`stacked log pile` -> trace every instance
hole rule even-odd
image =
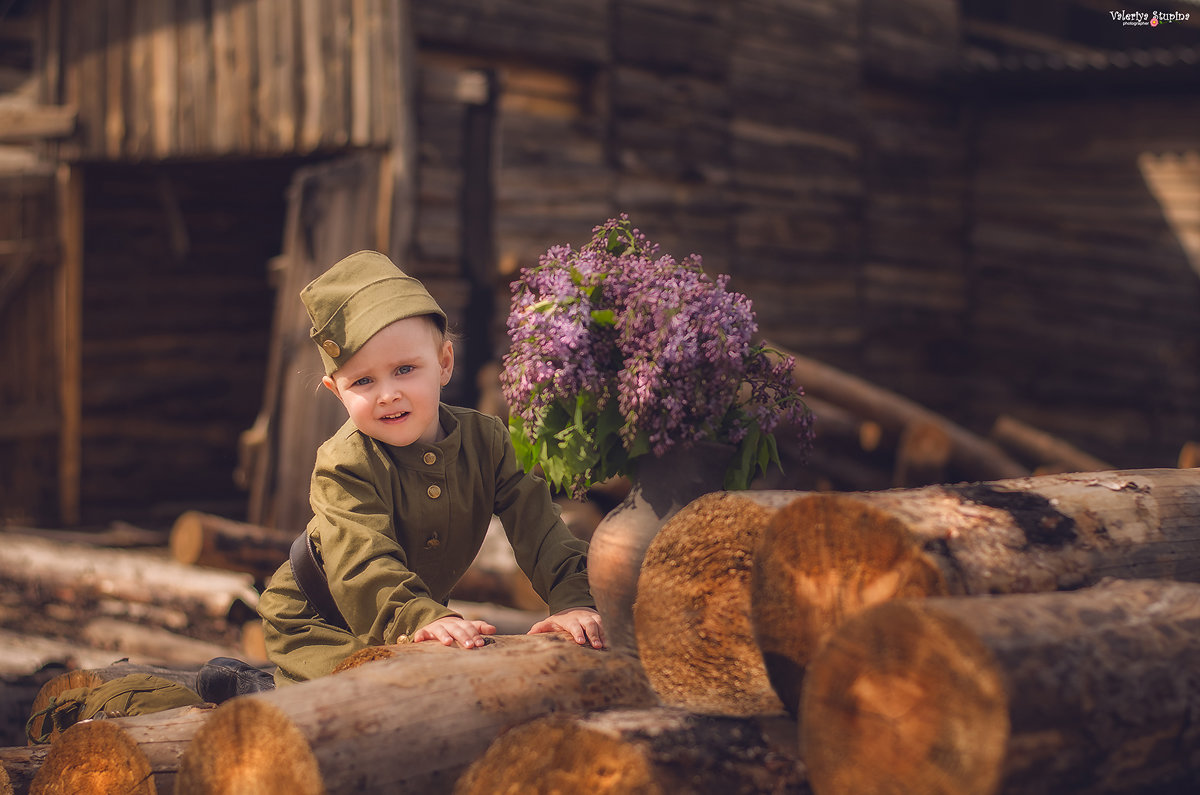
[[[383,791],[400,786],[465,794],[553,781],[562,791],[657,792],[780,792],[915,791],[943,793],[1184,791],[1196,785],[1200,759],[1198,645],[1200,581],[1200,471],[1160,469],[1058,474],[866,493],[762,492],[709,494],[686,506],[662,528],[643,562],[634,619],[641,659],[583,648],[557,636],[503,637],[474,652],[421,643],[367,650],[328,679],[228,701],[221,707],[78,724],[64,733],[44,758],[12,754],[10,778],[42,770],[32,792],[66,792],[84,769],[93,781],[134,771],[158,791],[227,792],[256,776],[299,792]]]
[[[1200,703],[1195,625],[1200,613],[1200,519],[1200,470],[1132,470],[1052,475],[861,494],[774,493],[705,495],[667,521],[645,556],[634,613],[641,663],[664,707],[533,722],[504,735],[459,783],[460,793],[482,792],[482,782],[554,781],[562,791],[595,789],[604,770],[622,783],[608,791],[707,792],[706,784],[677,778],[678,737],[687,735],[714,768],[730,772],[749,756],[756,759],[731,791],[896,792],[970,793],[1193,791],[1200,782],[1200,737],[1193,720]],[[706,751],[694,728],[710,717],[758,750]],[[754,727],[787,709],[798,739],[791,747],[762,742]]]

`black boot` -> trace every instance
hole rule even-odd
[[[203,665],[198,675],[197,686],[198,695],[206,702],[218,704],[236,696],[275,689],[274,677],[269,673],[240,660],[226,657],[218,657],[210,660]]]

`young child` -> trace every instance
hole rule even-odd
[[[578,643],[603,648],[604,634],[587,585],[586,544],[568,531],[543,479],[525,473],[516,460],[506,426],[495,417],[441,403],[439,395],[453,373],[454,349],[446,333],[446,315],[417,279],[407,276],[382,254],[366,250],[342,259],[301,292],[326,372],[322,382],[344,404],[350,420],[318,450],[309,499],[315,514],[287,562],[276,572],[260,600],[268,656],[277,666],[276,683],[283,684],[324,676],[351,653],[366,646],[431,640],[472,650],[496,629],[485,621],[467,621],[446,606],[447,595],[478,553],[492,514],[499,515],[521,567],[550,608],[550,617],[533,625],[529,634],[566,629]],[[303,575],[308,562],[296,552],[307,539],[316,574]],[[313,576],[320,578],[333,605],[313,593]]]

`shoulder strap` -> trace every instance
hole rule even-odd
[[[296,538],[290,547],[289,560],[298,586],[309,603],[325,621],[344,630],[349,631],[348,625],[337,606],[329,588],[326,574],[309,533],[305,531]]]

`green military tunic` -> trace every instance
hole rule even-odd
[[[302,595],[288,562],[278,569],[259,601],[269,659],[278,666],[276,681],[281,684],[323,676],[353,652],[366,646],[390,644],[435,620],[457,614],[444,605],[450,591],[477,555],[493,513],[500,518],[514,549],[517,561],[553,613],[569,608],[593,606],[586,575],[587,544],[573,536],[562,521],[542,479],[524,472],[517,462],[507,430],[500,419],[443,404],[438,409],[445,438],[436,443],[394,447],[362,434],[349,421],[319,449],[311,485],[311,503],[315,516],[307,526],[322,559],[331,592],[350,629],[349,633],[323,620]]]

